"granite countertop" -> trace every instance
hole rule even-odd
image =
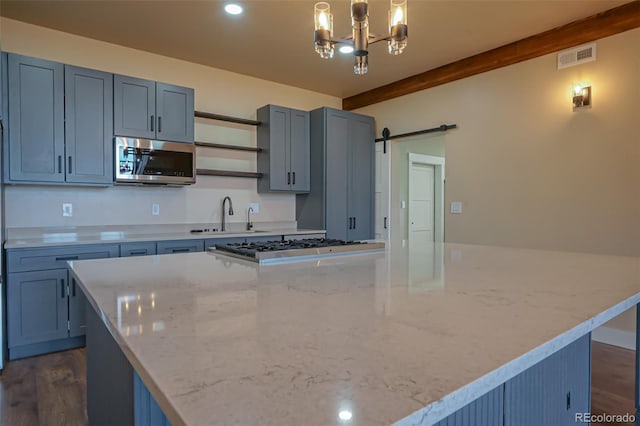
[[[222,238],[317,234],[325,233],[325,230],[297,229],[295,223],[256,223],[253,231],[245,231],[244,224],[238,223],[228,224],[228,232],[207,232],[191,233],[191,229],[205,229],[220,228],[219,224],[195,224],[145,225],[124,225],[69,227],[35,228],[8,228],[4,248],[7,249],[92,244],[119,243],[149,241]]]
[[[174,425],[237,424],[285,425],[322,425],[339,423],[338,412],[351,411],[353,424],[432,424],[562,348],[640,301],[640,258],[451,244],[391,245],[385,252],[261,266],[213,252],[70,262],[71,269],[121,348]]]

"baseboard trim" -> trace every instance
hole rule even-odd
[[[602,326],[592,331],[592,340],[599,342],[616,346],[631,350],[635,350],[636,346],[635,339],[636,337],[634,332],[621,330]]]

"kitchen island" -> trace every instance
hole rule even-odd
[[[69,262],[72,274],[84,291],[96,317],[173,425],[238,424],[282,425],[373,424],[431,425],[510,382],[574,343],[586,340],[593,329],[640,302],[640,260],[636,258],[453,244],[408,246],[394,245],[384,253],[341,256],[301,262],[261,265],[211,252]],[[588,395],[588,377],[582,389]]]

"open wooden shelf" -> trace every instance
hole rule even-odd
[[[204,169],[197,169],[196,172],[197,175],[222,176],[231,177],[254,178],[258,178],[262,177],[262,173],[251,172],[233,171],[224,170]]]
[[[216,143],[200,142],[196,141],[195,144],[196,146],[214,148],[245,151],[256,152],[260,152],[261,150],[260,148],[240,146],[234,145],[222,144]]]
[[[257,126],[261,124],[259,121],[240,118],[211,113],[204,112],[200,111],[194,111],[194,116],[199,118],[203,118],[229,122],[248,125]]]

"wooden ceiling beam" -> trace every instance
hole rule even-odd
[[[381,102],[468,77],[555,52],[640,27],[640,0],[635,0],[620,6],[597,14],[538,34],[428,71],[343,99],[343,110],[352,110]]]

